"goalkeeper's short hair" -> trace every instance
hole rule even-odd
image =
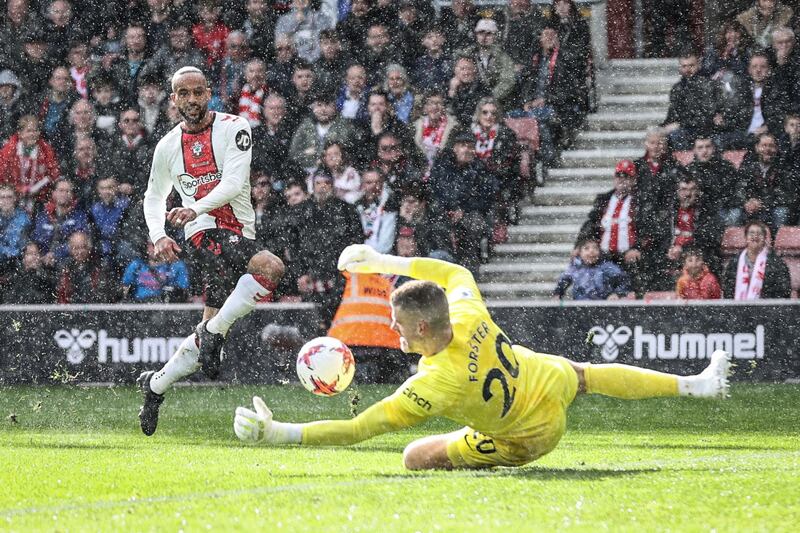
[[[404,284],[394,291],[391,296],[391,301],[394,307],[403,311],[412,313],[424,319],[435,329],[442,328],[449,324],[449,307],[446,294],[440,286],[430,281],[414,280]]]

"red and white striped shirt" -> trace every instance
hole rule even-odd
[[[633,200],[630,194],[621,199],[616,193],[611,196],[605,212],[601,219],[601,226],[603,230],[600,245],[601,251],[612,253],[624,253],[633,247],[636,242],[636,231],[633,218],[634,214]]]
[[[166,235],[164,228],[167,197],[173,188],[180,194],[183,206],[193,209],[199,216],[184,227],[186,240],[204,230],[217,228],[226,229],[250,239],[255,239],[255,213],[251,203],[250,166],[252,155],[252,142],[251,129],[246,119],[225,113],[214,113],[212,123],[200,133],[186,133],[179,124],[163,137],[156,147],[147,190],[144,197],[144,211],[151,241],[155,242]]]

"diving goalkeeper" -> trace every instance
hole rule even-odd
[[[404,465],[409,469],[479,468],[524,465],[552,451],[566,430],[566,410],[578,393],[594,393],[625,399],[637,399],[674,396],[727,397],[730,356],[724,351],[713,352],[709,366],[699,375],[683,377],[619,364],[580,364],[558,356],[537,353],[513,343],[492,320],[472,275],[463,267],[434,259],[406,258],[380,254],[365,245],[351,245],[341,253],[338,268],[352,273],[383,273],[416,278],[391,293],[392,326],[399,334],[402,351],[421,355],[417,371],[390,396],[374,404],[353,419],[320,421],[300,424],[278,422],[260,397],[253,398],[254,410],[243,407],[236,408],[234,428],[238,438],[249,443],[316,445],[348,445],[385,433],[413,426],[432,416],[443,416],[466,426],[451,433],[426,437],[410,443],[403,452]]]

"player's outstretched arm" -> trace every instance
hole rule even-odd
[[[384,433],[395,431],[422,421],[426,417],[421,417],[417,420],[412,420],[406,415],[403,421],[390,419],[384,400],[375,404],[353,419],[347,420],[327,420],[301,424],[283,423],[274,420],[271,412],[261,398],[255,396],[253,400],[255,411],[244,407],[237,408],[234,423],[234,431],[240,440],[254,444],[291,444],[314,445],[350,445]]]
[[[367,245],[355,244],[344,249],[340,255],[338,266],[339,270],[347,271],[353,273],[377,273],[407,276],[436,283],[448,290],[456,287],[465,286],[473,289],[477,296],[478,290],[473,277],[469,270],[459,265],[439,260],[419,257],[409,258],[379,253]]]

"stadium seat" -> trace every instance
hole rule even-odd
[[[527,179],[531,178],[534,172],[535,164],[535,154],[539,148],[539,134],[538,123],[535,118],[527,117],[521,118],[505,118],[505,124],[516,133],[520,149],[520,175]]]
[[[797,298],[798,293],[800,290],[800,257],[790,257],[784,256],[783,259],[787,266],[790,274],[792,293],[792,298]]]
[[[649,291],[644,294],[643,299],[645,302],[653,300],[674,300],[679,299],[675,291]]]
[[[730,150],[723,152],[723,157],[731,163],[738,169],[741,165],[746,154],[746,150]]]
[[[731,226],[726,228],[722,239],[721,248],[721,252],[724,257],[729,257],[734,255],[744,249],[746,241],[743,226]]]
[[[800,226],[783,226],[777,231],[774,247],[775,252],[779,255],[784,256],[800,256]]]

